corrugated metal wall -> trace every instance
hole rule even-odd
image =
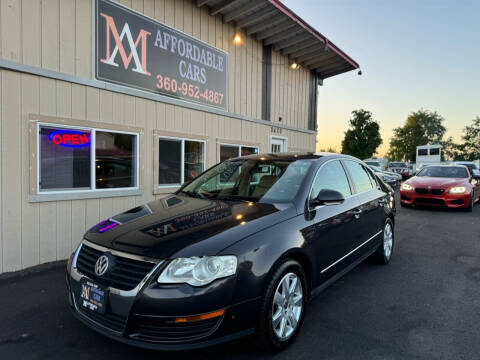
[[[153,129],[208,136],[206,166],[212,166],[217,160],[217,139],[229,139],[233,142],[254,142],[260,144],[260,151],[268,151],[270,127],[249,121],[212,114],[59,80],[5,70],[0,70],[0,137],[1,141],[0,172],[0,273],[18,270],[41,263],[67,258],[88,228],[101,220],[134,206],[159,197],[153,195]],[[29,177],[28,114],[35,114],[139,126],[145,129],[146,167],[143,196],[28,203]],[[92,42],[93,2],[89,0],[2,0],[0,11],[1,58],[86,78],[93,78]],[[198,9],[191,0],[119,1],[156,19],[229,52],[229,110],[233,112],[257,118],[261,118],[261,44],[249,38],[239,47],[232,45],[234,30],[232,26],[223,24],[220,17],[211,17],[205,9]],[[274,77],[276,91],[272,95],[273,118],[283,117],[283,124],[303,128],[307,126],[307,95],[303,88],[308,88],[308,77],[301,71],[290,71],[287,62]],[[282,136],[288,137],[289,149],[312,151],[315,147],[315,135],[283,129]],[[273,61],[282,61],[276,53]]]

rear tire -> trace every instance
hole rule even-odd
[[[372,256],[373,261],[378,264],[388,264],[393,254],[394,244],[395,244],[394,239],[394,228],[392,220],[389,218],[385,221],[384,228],[382,234],[383,237],[382,242],[375,252]]]
[[[303,322],[308,295],[308,291],[305,273],[302,267],[298,262],[289,259],[285,259],[273,269],[273,274],[268,282],[267,289],[262,300],[256,335],[257,346],[264,351],[278,351],[282,350],[291,344],[297,335],[301,327]]]

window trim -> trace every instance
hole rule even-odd
[[[29,158],[28,165],[29,183],[28,202],[40,202],[83,199],[101,198],[123,196],[143,195],[143,175],[144,167],[143,140],[144,132],[143,128],[131,126],[112,124],[75,119],[70,119],[34,114],[29,114],[27,121],[27,128],[29,140]],[[91,171],[91,188],[79,190],[46,190],[40,191],[40,150],[39,131],[41,126],[49,127],[86,130],[91,131],[91,144],[95,141],[94,132],[99,131],[117,133],[130,134],[136,136],[136,162],[135,187],[122,188],[96,189],[95,179],[95,171]],[[95,147],[91,145],[91,166],[94,166],[95,156]]]
[[[260,144],[256,143],[240,143],[228,142],[228,140],[218,139],[217,140],[217,163],[220,163],[221,157],[220,150],[221,152],[221,146],[229,146],[233,147],[237,146],[239,149],[238,153],[238,157],[242,157],[241,152],[242,147],[246,147],[255,148],[257,149],[257,154],[261,153],[260,152]]]
[[[310,185],[310,189],[308,193],[307,200],[308,211],[314,211],[326,205],[319,205],[317,206],[313,209],[310,208],[310,198],[312,194],[314,185],[317,177],[318,175],[325,165],[329,163],[334,161],[338,161],[343,169],[344,170],[347,181],[349,184],[351,195],[344,198],[346,200],[351,198],[361,193],[357,193],[352,180],[351,181],[350,175],[342,161],[344,159],[342,158],[333,158],[335,159],[330,159],[321,164],[317,170],[313,179],[313,180]]]
[[[190,135],[186,135],[168,132],[163,132],[155,130],[153,131],[154,141],[154,160],[153,183],[153,194],[162,194],[166,192],[170,192],[173,189],[178,189],[184,185],[185,181],[179,184],[169,184],[161,185],[158,180],[159,172],[159,139],[176,140],[181,142],[181,179],[184,180],[184,158],[185,152],[184,145],[185,141],[194,141],[203,143],[203,160],[204,168],[202,172],[208,168],[207,161],[207,149],[208,137]]]

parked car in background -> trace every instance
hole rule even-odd
[[[389,185],[394,189],[398,188],[402,180],[402,176],[399,174],[391,172],[386,171],[382,171],[379,167],[373,165],[369,165],[369,166],[375,173],[380,179]]]
[[[376,177],[364,163],[348,155],[301,153],[254,155],[227,160],[209,169],[173,194],[112,217],[96,225],[89,230],[67,264],[67,282],[69,303],[74,315],[87,326],[111,338],[131,345],[153,349],[191,349],[216,344],[254,333],[257,343],[266,349],[281,350],[293,342],[302,324],[308,299],[369,257],[381,264],[389,263],[394,246],[395,202],[393,191]]]
[[[474,162],[462,161],[458,161],[454,163],[457,165],[462,165],[466,166],[469,170],[472,176],[476,176],[480,175],[480,171]]]
[[[412,205],[446,206],[452,208],[461,208],[467,211],[472,211],[474,202],[479,201],[480,197],[480,175],[472,176],[467,167],[462,165],[427,165],[420,170],[417,175],[402,183],[400,190],[401,202],[401,206]]]
[[[410,175],[408,163],[406,162],[390,162],[387,167],[387,171],[393,172],[401,175],[403,179],[407,179]]]

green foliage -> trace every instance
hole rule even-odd
[[[437,113],[426,110],[420,110],[410,114],[404,126],[393,129],[393,136],[390,141],[390,149],[388,155],[389,159],[394,160],[400,160],[415,161],[416,157],[416,147],[420,145],[440,144],[447,129],[443,126],[444,118]]]
[[[350,129],[345,132],[345,136],[342,142],[342,153],[354,156],[361,159],[369,158],[375,153],[377,148],[382,144],[382,141],[379,130],[379,125],[376,121],[372,119],[372,112],[363,109],[352,111],[352,117],[349,122],[350,124]]]
[[[470,126],[466,126],[463,130],[463,134],[462,139],[465,143],[460,146],[462,147],[463,159],[461,160],[472,161],[480,158],[480,117],[477,116],[476,118],[472,120],[472,124]]]

